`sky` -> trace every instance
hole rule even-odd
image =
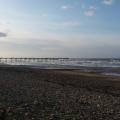
[[[120,23],[119,25],[120,17],[120,0],[0,0],[0,56],[3,57],[74,57],[85,58],[100,57],[98,58],[105,57],[120,57],[119,50],[120,52]]]

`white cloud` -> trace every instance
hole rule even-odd
[[[103,3],[107,5],[112,5],[113,4],[113,0],[103,0]]]
[[[87,16],[94,16],[96,13],[96,8],[92,6],[90,7],[86,10],[85,10],[84,14]]]
[[[63,5],[61,8],[61,9],[67,11],[65,10],[69,10],[73,8],[72,6],[68,5]]]

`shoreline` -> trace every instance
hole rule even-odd
[[[94,67],[80,66],[69,66],[61,65],[55,66],[57,65],[52,66],[52,67],[48,65],[47,67],[43,66],[26,65],[16,65],[2,64],[4,65],[0,64],[0,67],[5,67],[3,68],[7,67],[20,68],[34,69],[43,70],[60,70],[65,71],[65,70],[69,71],[73,70],[71,71],[76,71],[86,73],[93,73],[98,74],[102,76],[119,77],[120,77],[120,67]]]

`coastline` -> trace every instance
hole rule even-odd
[[[119,119],[120,107],[120,77],[102,75],[98,73],[92,73],[82,72],[79,70],[69,69],[60,70],[62,69],[44,69],[30,68],[27,66],[14,66],[0,66],[0,118],[5,117],[5,120],[11,120],[15,119],[26,120],[31,119],[38,120],[43,119],[49,120],[60,119],[71,119],[69,120],[76,119],[80,119],[99,120],[103,119],[104,120],[108,120]]]

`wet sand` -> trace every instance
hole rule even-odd
[[[29,68],[21,66],[22,67],[1,66],[0,69],[0,120],[119,120],[120,118],[120,77],[115,77],[102,75],[94,73],[85,73],[78,70],[44,70]]]

